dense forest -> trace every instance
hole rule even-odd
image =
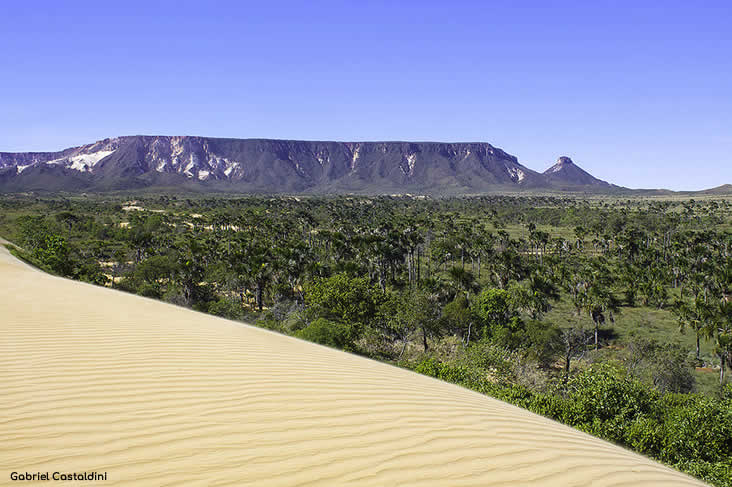
[[[387,362],[488,394],[632,449],[719,486],[732,486],[732,284],[732,201],[728,199],[678,200],[504,196],[434,199],[419,197],[188,197],[177,195],[151,195],[131,200],[113,197],[42,198],[29,196],[0,196],[0,234],[13,243],[12,252],[46,271],[226,317]]]

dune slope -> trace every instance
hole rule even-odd
[[[0,484],[34,484],[10,481],[11,472],[107,472],[107,481],[78,485],[251,485],[264,486],[347,485],[394,486],[528,485],[659,486],[704,485],[693,479],[626,450],[477,393],[390,366],[251,327],[115,291],[49,276],[27,266],[0,249]]]

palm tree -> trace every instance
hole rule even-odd
[[[700,359],[700,340],[703,335],[709,335],[711,330],[709,325],[710,309],[704,302],[700,295],[692,302],[678,301],[673,310],[679,321],[680,330],[683,332],[688,328],[694,330],[696,338],[696,350],[695,357],[698,362]]]
[[[718,307],[713,311],[712,318],[712,322],[716,329],[715,338],[716,352],[720,359],[720,385],[724,384],[727,364],[732,363],[732,303],[727,299],[722,298],[719,303]]]
[[[565,272],[567,286],[572,296],[573,303],[578,311],[586,311],[594,323],[594,341],[595,349],[599,349],[599,327],[606,322],[606,314],[610,321],[614,321],[614,313],[619,310],[619,302],[610,289],[612,282],[612,276],[608,267],[601,261],[592,261],[587,265]]]
[[[201,241],[194,235],[188,234],[180,241],[176,247],[178,251],[177,279],[182,288],[185,302],[189,306],[194,304],[199,284],[203,277],[205,271],[204,256],[204,247]]]
[[[474,275],[468,270],[461,266],[455,266],[450,269],[448,273],[448,277],[453,285],[457,292],[465,292],[467,298],[469,301],[471,291],[475,291],[477,287]]]
[[[603,285],[594,285],[589,288],[585,298],[586,299],[584,307],[592,319],[594,324],[594,344],[596,351],[599,347],[599,342],[598,338],[599,332],[599,327],[605,323],[606,319],[605,314],[607,314],[611,322],[614,322],[614,314],[619,308],[617,301],[613,294],[606,289]]]

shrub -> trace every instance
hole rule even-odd
[[[707,397],[695,395],[683,396],[677,405],[665,408],[664,421],[663,443],[659,455],[662,460],[672,463],[689,460],[696,461],[718,462],[725,459],[729,460],[732,452],[732,410],[729,406]]]
[[[307,283],[305,287],[305,301],[311,312],[316,316],[352,324],[366,324],[375,317],[383,296],[378,288],[370,284],[368,278],[351,278],[344,274],[338,274],[329,278],[321,279]]]
[[[663,442],[663,433],[664,435],[663,425],[653,418],[645,415],[639,415],[632,421],[627,429],[625,440],[628,446],[643,454],[656,456],[661,451]]]
[[[596,420],[607,421],[619,417],[630,420],[641,414],[651,412],[655,394],[639,382],[632,379],[621,369],[607,364],[595,364],[587,370],[572,378],[568,384],[568,398],[571,406],[565,412],[564,421],[572,425],[588,425]]]
[[[327,320],[323,318],[319,318],[303,329],[295,333],[297,337],[320,344],[336,348],[348,350],[352,350],[356,334],[353,326],[342,323]]]
[[[243,310],[240,304],[231,299],[224,297],[222,297],[217,300],[212,302],[208,306],[208,313],[228,319],[240,319],[243,314]]]

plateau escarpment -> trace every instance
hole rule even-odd
[[[108,139],[58,152],[0,153],[0,191],[48,190],[105,190],[150,187],[180,187],[184,189],[286,193],[309,192],[356,192],[373,193],[418,192],[459,194],[507,190],[539,189],[565,185],[568,171],[563,169],[547,174],[541,174],[521,165],[515,157],[487,143],[377,142],[327,142],[259,139],[227,139],[189,136],[128,136]],[[597,186],[596,179],[576,167],[585,176],[570,184],[573,186]]]

